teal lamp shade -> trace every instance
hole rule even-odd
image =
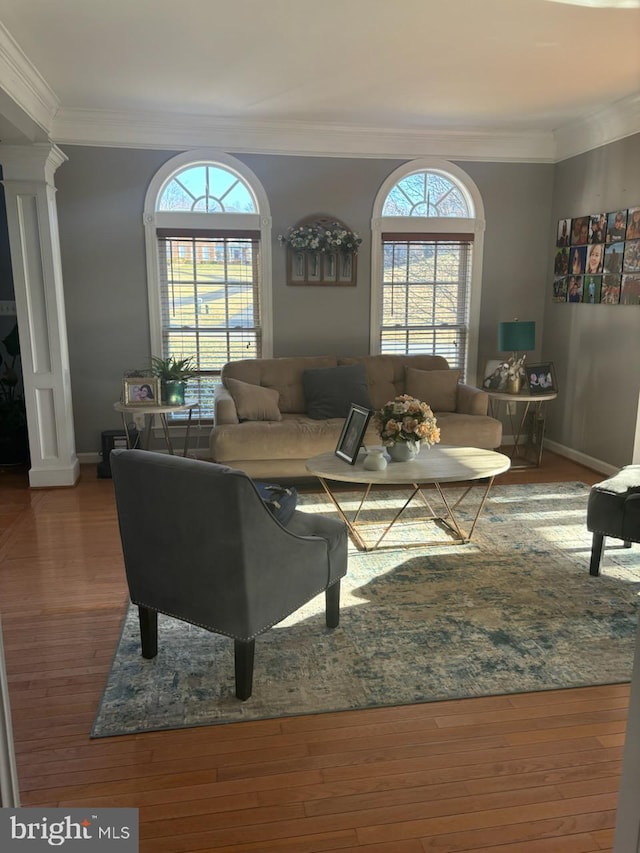
[[[498,350],[502,352],[519,352],[535,350],[535,321],[508,321],[510,322],[500,322],[498,332]]]

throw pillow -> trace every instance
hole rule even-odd
[[[307,413],[310,418],[321,420],[332,418],[347,417],[352,403],[370,409],[370,401],[365,364],[356,364],[328,368],[308,369],[303,372],[303,385]]]
[[[457,387],[462,371],[453,369],[441,370],[422,370],[409,367],[405,367],[405,392],[410,395],[428,404],[434,412],[452,412],[456,411]]]
[[[225,384],[235,403],[239,420],[264,421],[279,421],[283,419],[278,406],[279,392],[276,390],[230,378],[225,378]]]

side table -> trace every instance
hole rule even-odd
[[[557,399],[557,392],[551,392],[535,394],[524,392],[516,394],[494,391],[487,391],[489,398],[491,416],[499,418],[501,413],[502,403],[505,403],[504,410],[509,421],[514,442],[511,452],[507,454],[512,459],[512,468],[540,467],[542,458],[544,431],[544,403]],[[529,414],[532,421],[532,428],[529,432],[526,428]],[[519,404],[522,408],[520,418],[516,415]],[[521,464],[513,464],[517,459]],[[533,460],[530,456],[533,449]]]
[[[175,455],[166,415],[181,412],[188,412],[188,416],[184,444],[183,455],[187,456],[188,446],[193,410],[198,404],[194,403],[182,405],[136,405],[117,402],[113,404],[115,410],[121,413],[125,433],[127,437],[127,442],[130,449],[129,432],[127,428],[126,413],[132,414],[135,420],[142,420],[145,432],[144,449],[148,450],[154,418],[158,417],[162,426],[166,446],[170,455]],[[145,418],[149,418],[148,424]]]

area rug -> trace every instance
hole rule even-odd
[[[585,526],[588,487],[580,483],[494,486],[470,544],[405,548],[415,536],[424,536],[424,524],[414,520],[395,528],[387,550],[363,553],[351,548],[348,573],[343,583],[340,627],[332,632],[325,627],[323,595],[257,639],[253,695],[246,703],[234,698],[233,641],[169,618],[159,617],[159,655],[151,661],[141,658],[136,608],[130,606],[91,736],[98,737],[305,714],[629,681],[631,672],[640,580],[640,548],[607,547],[600,578],[588,576],[591,537]],[[396,491],[378,492],[363,514],[369,522],[387,518],[404,495]],[[325,495],[301,494],[300,503],[303,510],[333,514]],[[459,517],[468,524],[481,500],[482,488],[473,488]],[[345,491],[340,498],[349,511],[357,507],[359,496]],[[447,496],[455,498],[462,490],[450,489]],[[429,536],[439,529],[431,522]]]

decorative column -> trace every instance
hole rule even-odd
[[[25,146],[0,145],[0,162],[2,166],[22,365],[31,461],[29,480],[32,487],[71,486],[78,480],[79,464],[76,456],[63,288],[54,179],[55,170],[68,158],[54,144],[42,143]]]

